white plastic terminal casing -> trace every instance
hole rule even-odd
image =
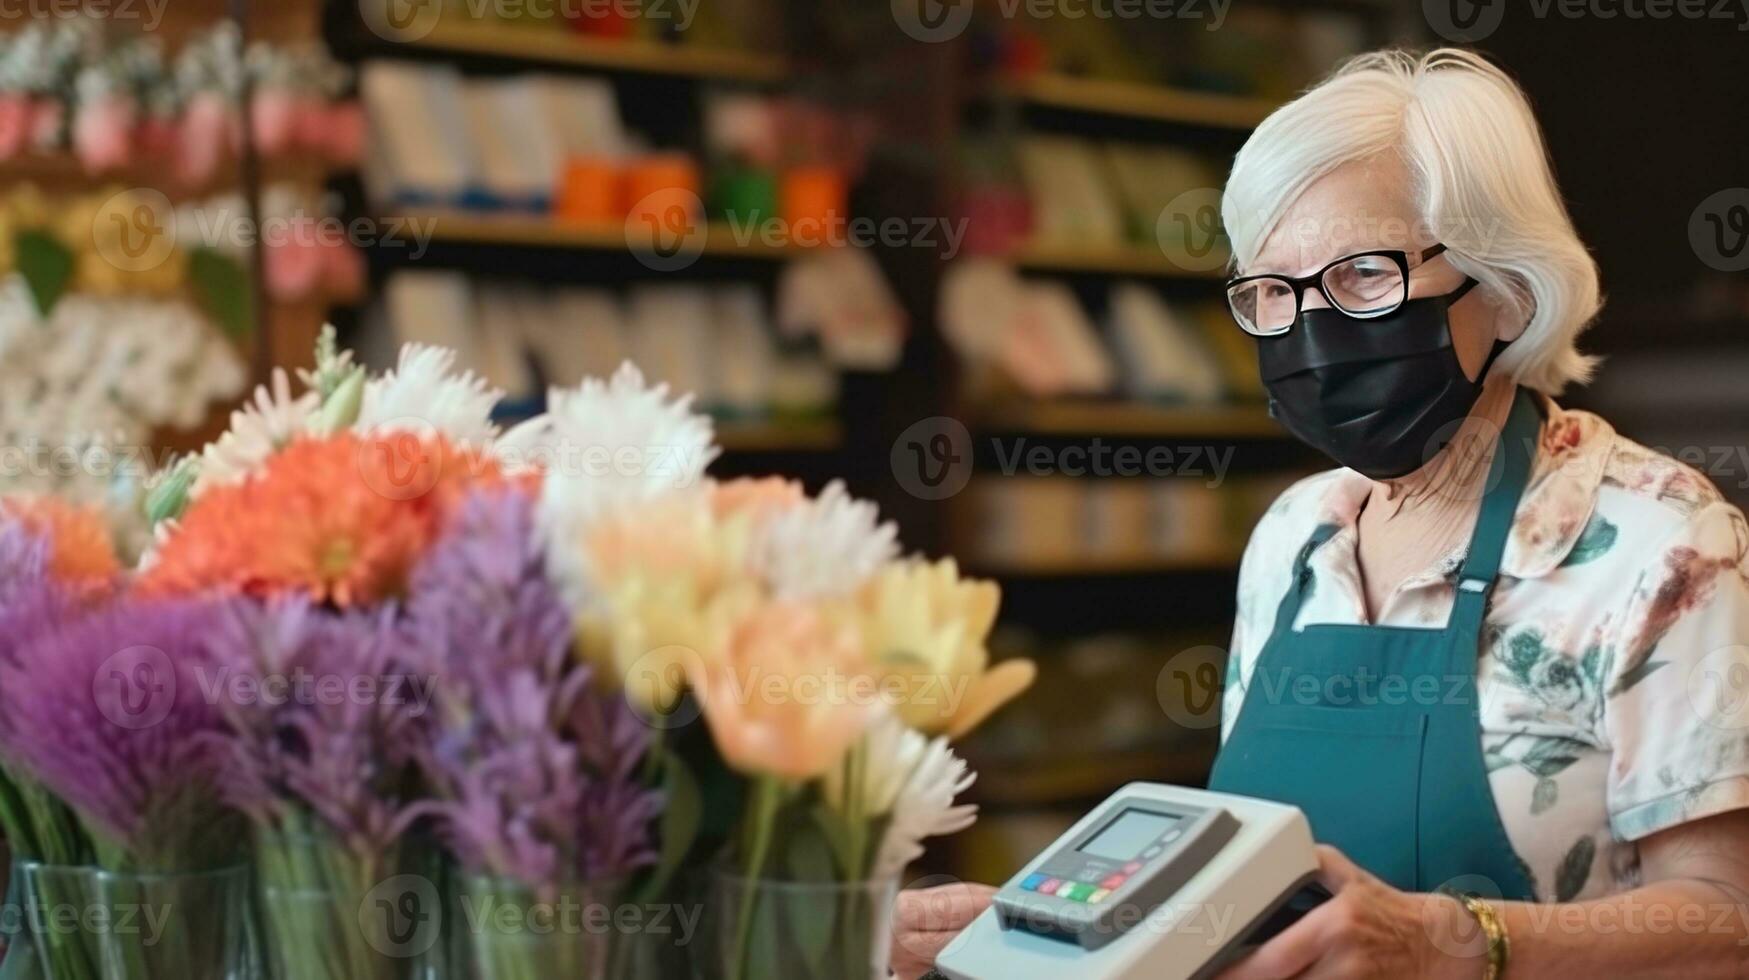
[[[1272,802],[1162,784],[1131,783],[1090,812],[1017,874],[1006,888],[1026,879],[1052,854],[1069,845],[1109,816],[1113,801],[1142,797],[1166,804],[1225,809],[1241,823],[1237,835],[1170,898],[1118,938],[1093,952],[1062,939],[999,926],[994,908],[986,911],[939,955],[936,970],[953,980],[1180,980],[1206,976],[1254,926],[1303,885],[1317,870],[1317,858],[1308,822],[1297,808]]]

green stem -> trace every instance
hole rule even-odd
[[[750,808],[750,846],[748,850],[734,958],[731,970],[731,980],[742,980],[747,976],[748,958],[753,925],[756,917],[759,889],[773,834],[775,819],[782,797],[782,784],[772,777],[761,777],[755,781]]]

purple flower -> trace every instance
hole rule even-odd
[[[420,762],[441,799],[430,807],[458,859],[469,872],[509,877],[534,887],[628,874],[654,859],[650,827],[661,806],[660,797],[637,782],[637,767],[649,748],[648,733],[622,699],[602,696],[590,689],[590,670],[572,659],[572,618],[547,574],[531,500],[519,492],[479,492],[465,501],[452,526],[413,575],[409,610],[427,672],[441,679]]]
[[[241,600],[233,602],[210,642],[214,667],[209,678],[225,722],[221,784],[228,802],[258,823],[277,828],[307,811],[357,854],[386,854],[414,817],[405,795],[411,759],[407,750],[419,706],[399,659],[406,646],[392,608],[375,613],[336,613],[298,599],[269,604]]]
[[[182,870],[230,858],[221,837],[223,810],[215,784],[219,756],[212,738],[221,722],[198,683],[205,642],[223,613],[213,602],[125,602],[72,616],[65,607],[41,623],[0,668],[0,751],[12,773],[34,780],[68,804],[97,839],[100,862],[119,869]]]

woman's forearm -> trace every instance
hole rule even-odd
[[[1591,980],[1603,977],[1740,977],[1749,975],[1749,903],[1725,886],[1693,879],[1663,881],[1604,899],[1564,904],[1505,903],[1502,908],[1510,941],[1508,977]]]

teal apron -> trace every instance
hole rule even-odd
[[[1534,900],[1528,872],[1510,845],[1493,796],[1482,754],[1476,679],[1485,611],[1520,497],[1527,483],[1541,421],[1532,395],[1519,390],[1498,446],[1447,626],[1442,629],[1357,625],[1293,625],[1312,583],[1307,558],[1337,530],[1323,525],[1299,552],[1290,587],[1280,603],[1272,633],[1259,655],[1239,716],[1214,766],[1210,789],[1294,804],[1307,814],[1316,840],[1336,847],[1362,867],[1399,889],[1423,893],[1446,887],[1511,899]]]

